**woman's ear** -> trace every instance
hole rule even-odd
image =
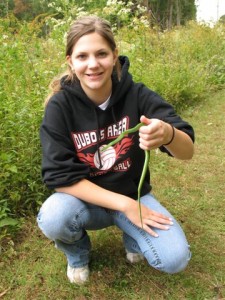
[[[118,58],[118,51],[117,47],[114,51],[113,56],[114,54],[114,59],[113,57],[114,63],[114,67]]]
[[[68,64],[72,70],[74,69],[71,59],[72,58],[68,55],[67,54],[66,59]]]

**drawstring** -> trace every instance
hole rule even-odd
[[[99,166],[101,170],[103,166],[101,158],[100,147],[100,129],[98,117],[97,112],[95,107],[94,110],[95,115],[96,119],[97,125],[97,130],[96,134],[97,138],[97,151],[99,162]],[[111,107],[111,109],[113,120],[116,126],[117,131],[118,129],[119,128],[118,123],[116,119],[115,114],[113,107]]]
[[[103,166],[101,158],[100,147],[100,135],[99,122],[96,109],[94,107],[94,112],[96,117],[97,125],[97,133],[96,131],[97,139],[97,151],[100,167],[101,170]]]
[[[112,105],[111,109],[113,120],[115,123],[117,131],[119,127],[118,124],[118,123],[115,116],[114,108]]]

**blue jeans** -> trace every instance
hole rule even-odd
[[[176,221],[166,209],[150,194],[141,197],[141,202],[151,209],[164,214],[173,218],[174,225],[170,226],[170,229],[166,231],[154,228],[154,231],[158,233],[159,237],[155,238],[140,228],[135,225],[121,212],[103,208],[98,206],[87,203],[67,194],[61,193],[53,193],[43,204],[37,218],[38,224],[45,236],[54,241],[57,248],[64,252],[71,267],[81,267],[89,263],[89,255],[91,248],[91,243],[86,230],[97,230],[115,225],[122,230],[124,246],[130,252],[143,254],[149,264],[156,269],[169,273],[176,273],[183,270],[187,265],[191,255],[187,241],[182,229]]]

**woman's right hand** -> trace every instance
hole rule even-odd
[[[139,203],[136,201],[132,199],[123,211],[127,217],[132,223],[141,228],[147,232],[151,235],[158,238],[158,234],[153,230],[153,228],[157,228],[163,230],[168,230],[173,223],[171,218],[152,210],[141,204],[141,208],[142,222],[140,216]]]
[[[142,223],[140,218],[139,203],[133,199],[121,194],[116,193],[112,192],[100,187],[93,183],[85,179],[83,179],[78,182],[72,185],[67,187],[57,188],[57,191],[65,193],[72,195],[89,203],[103,207],[123,212],[132,223],[141,228],[156,238],[159,235],[154,232],[153,228],[157,228],[163,230],[168,230],[173,221],[168,217],[160,213],[158,213],[150,209],[143,205],[141,205]],[[92,193],[88,192],[92,190]]]

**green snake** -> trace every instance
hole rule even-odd
[[[149,150],[145,150],[145,159],[141,175],[139,182],[138,189],[138,199],[140,219],[141,220],[142,228],[143,228],[142,214],[141,209],[141,204],[140,199],[141,195],[141,191],[146,173],[148,169],[150,157],[150,152]],[[145,126],[147,124],[142,123],[138,123],[135,127],[128,129],[123,132],[114,140],[107,145],[102,148],[102,151],[104,151],[118,142],[122,139],[124,138],[124,136],[130,133],[134,133],[134,132],[138,131],[141,126]]]

